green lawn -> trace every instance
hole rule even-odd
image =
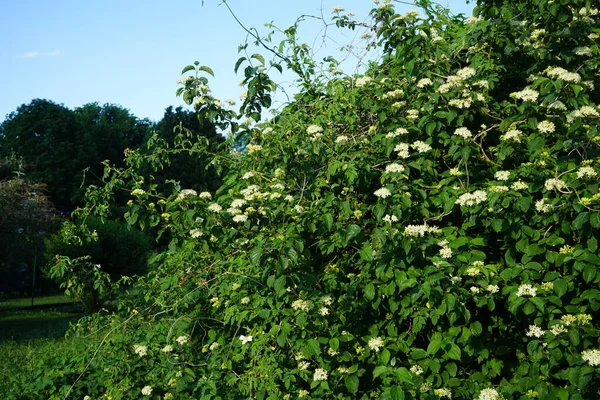
[[[7,398],[11,397],[2,397],[2,393],[18,393],[24,383],[35,380],[44,364],[44,360],[56,355],[68,356],[84,350],[90,342],[84,338],[73,337],[63,338],[71,322],[75,322],[83,315],[78,306],[70,306],[59,310],[37,310],[0,312],[0,366],[0,398]]]
[[[33,306],[38,306],[57,305],[73,303],[73,300],[67,296],[63,294],[55,294],[57,295],[52,295],[40,297],[35,297],[33,301]],[[0,299],[0,312],[6,310],[20,308],[27,308],[32,306],[31,298],[17,298],[13,299]]]

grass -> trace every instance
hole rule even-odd
[[[19,393],[22,382],[30,382],[40,376],[40,362],[55,355],[70,356],[84,350],[90,344],[88,339],[76,337],[63,338],[71,322],[75,322],[83,315],[80,308],[76,306],[72,306],[59,310],[37,310],[5,312],[0,312],[0,366],[0,398],[3,393]]]
[[[40,297],[34,297],[33,306],[44,306],[53,305],[68,304],[73,303],[73,300],[69,297],[63,294],[55,294],[57,295],[52,295]],[[12,299],[0,299],[0,312],[3,311],[13,309],[19,309],[28,308],[32,306],[31,298],[14,298]]]

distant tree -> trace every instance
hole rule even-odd
[[[119,106],[110,104],[100,106],[96,103],[87,104],[74,110],[48,100],[36,99],[30,103],[22,105],[0,125],[0,157],[5,157],[15,152],[24,159],[26,176],[33,181],[46,184],[49,196],[59,210],[68,213],[82,203],[86,185],[102,177],[103,170],[102,161],[106,160],[115,165],[122,165],[123,153],[126,148],[139,146],[151,124],[146,120],[139,120],[127,110]]]
[[[65,211],[71,210],[73,206],[70,199],[74,188],[79,184],[78,180],[81,176],[77,173],[85,167],[80,161],[86,157],[82,153],[84,149],[84,142],[75,113],[62,105],[47,100],[35,99],[30,104],[22,105],[14,112],[8,115],[7,119],[0,125],[0,155],[5,157],[12,153],[16,153],[23,158],[26,167],[25,171],[28,177],[32,181],[46,184],[50,197],[58,209]]]
[[[43,236],[53,232],[58,228],[59,220],[53,206],[44,193],[42,185],[33,184],[21,177],[17,177],[7,180],[0,181],[0,270],[4,273],[31,266],[35,257],[43,253]]]
[[[188,188],[200,191],[209,191],[213,192],[221,185],[221,179],[213,167],[206,168],[210,157],[191,155],[186,152],[172,154],[169,160],[169,164],[160,171],[151,173],[159,187],[159,191],[164,192],[169,190],[166,181],[170,179],[179,182],[182,188]],[[180,126],[189,132],[193,141],[201,137],[208,139],[209,145],[207,151],[216,152],[218,147],[224,140],[223,136],[217,133],[215,126],[207,120],[201,120],[194,111],[185,110],[181,107],[174,108],[171,106],[166,109],[162,119],[156,124],[154,128],[159,137],[165,140],[172,149],[175,145],[176,139]]]
[[[147,134],[151,125],[150,120],[141,120],[119,105],[107,104],[101,106],[96,103],[89,103],[74,110],[79,123],[82,134],[85,139],[85,160],[82,160],[82,170],[78,173],[85,185],[80,185],[74,189],[73,200],[78,204],[83,198],[86,186],[91,183],[98,183],[103,174],[103,162],[108,161],[111,165],[122,166],[125,148],[138,148]],[[83,175],[85,167],[85,182]]]

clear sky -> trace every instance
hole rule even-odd
[[[91,102],[120,104],[139,118],[161,119],[165,107],[182,105],[182,100],[175,96],[176,82],[183,67],[197,61],[214,69],[216,77],[209,82],[216,98],[238,98],[242,90],[237,84],[243,78],[234,74],[233,67],[239,55],[236,48],[245,41],[246,34],[219,0],[187,0],[14,0],[0,0],[0,121],[19,106],[36,98],[45,98],[72,108]],[[266,33],[265,23],[273,21],[278,27],[287,28],[301,14],[330,16],[330,10],[337,5],[355,13],[358,20],[365,20],[373,3],[369,0],[229,0],[228,3],[244,24]],[[314,22],[301,31],[301,39],[310,45],[318,41],[322,25]],[[441,4],[450,8],[455,13],[471,14],[473,4],[467,5],[465,0],[440,0]],[[335,45],[331,44],[318,55],[331,52],[336,58],[339,54]],[[403,12],[415,8],[398,1],[397,10]],[[286,78],[273,71],[272,78],[276,81]],[[346,39],[353,40],[350,32]]]

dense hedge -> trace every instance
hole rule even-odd
[[[181,190],[166,197],[142,186],[135,171],[141,154],[129,153],[128,170],[112,171],[113,185],[129,187],[133,200],[126,218],[170,233],[170,249],[153,260],[156,269],[139,283],[140,297],[122,302],[122,314],[110,316],[111,333],[87,368],[51,378],[46,388],[75,397],[211,399],[353,399],[358,398],[411,399],[453,398],[487,400],[506,398],[593,399],[600,387],[597,377],[600,355],[596,317],[600,308],[598,238],[600,225],[598,175],[598,25],[599,12],[584,1],[535,1],[522,2],[480,1],[479,18],[456,18],[422,0],[425,16],[412,11],[400,16],[387,1],[373,9],[375,43],[384,56],[362,76],[320,75],[290,29],[280,50],[289,67],[300,73],[304,91],[271,122],[237,124],[210,94],[204,74],[212,71],[197,64],[184,69],[195,73],[181,82],[183,98],[220,125],[248,138],[244,149],[215,155],[217,161],[231,165],[222,187],[215,193]],[[248,91],[241,110],[253,116],[270,102],[266,60],[258,55],[243,60]],[[358,27],[340,8],[334,10],[334,21],[340,26]],[[110,198],[111,186],[90,195],[90,200]],[[98,325],[94,320],[80,322],[81,330]]]

